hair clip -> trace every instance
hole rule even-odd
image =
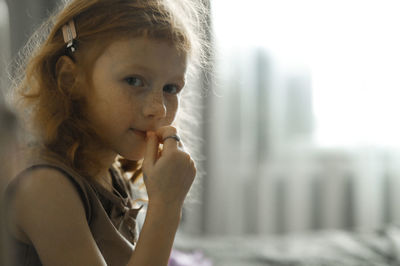
[[[72,51],[70,52],[75,52],[76,48],[74,42],[74,41],[77,36],[75,25],[75,24],[72,18],[70,21],[65,24],[62,28],[63,38],[64,38],[64,42],[67,43],[67,49],[69,49]]]

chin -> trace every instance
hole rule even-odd
[[[125,156],[121,154],[121,156],[124,156],[122,157],[128,160],[135,161],[137,161],[141,160],[145,157],[141,156]]]
[[[137,151],[137,150],[134,152],[120,152],[119,155],[128,160],[136,161],[141,160],[144,158],[144,148],[143,151]]]
[[[143,154],[125,153],[119,153],[119,155],[128,160],[136,161],[141,160],[144,158]]]

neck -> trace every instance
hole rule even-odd
[[[110,180],[111,182],[111,178],[109,174],[109,170],[115,160],[117,155],[114,153],[109,153],[107,154],[99,152],[96,156],[96,162],[95,169],[91,169],[91,175],[94,179],[98,180],[103,179]]]
[[[97,145],[93,142],[90,146],[90,154],[94,156],[90,159],[91,163],[88,167],[87,172],[90,177],[102,184],[105,182],[109,183],[108,188],[112,184],[112,180],[110,175],[109,170],[116,158],[117,154],[113,151],[104,147],[104,145]]]

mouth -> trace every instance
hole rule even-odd
[[[139,129],[130,128],[129,130],[135,134],[141,137],[146,138],[146,131],[138,130]]]

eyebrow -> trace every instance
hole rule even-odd
[[[136,69],[146,72],[153,73],[152,69],[142,65],[134,64],[118,64],[121,68],[128,69]]]

